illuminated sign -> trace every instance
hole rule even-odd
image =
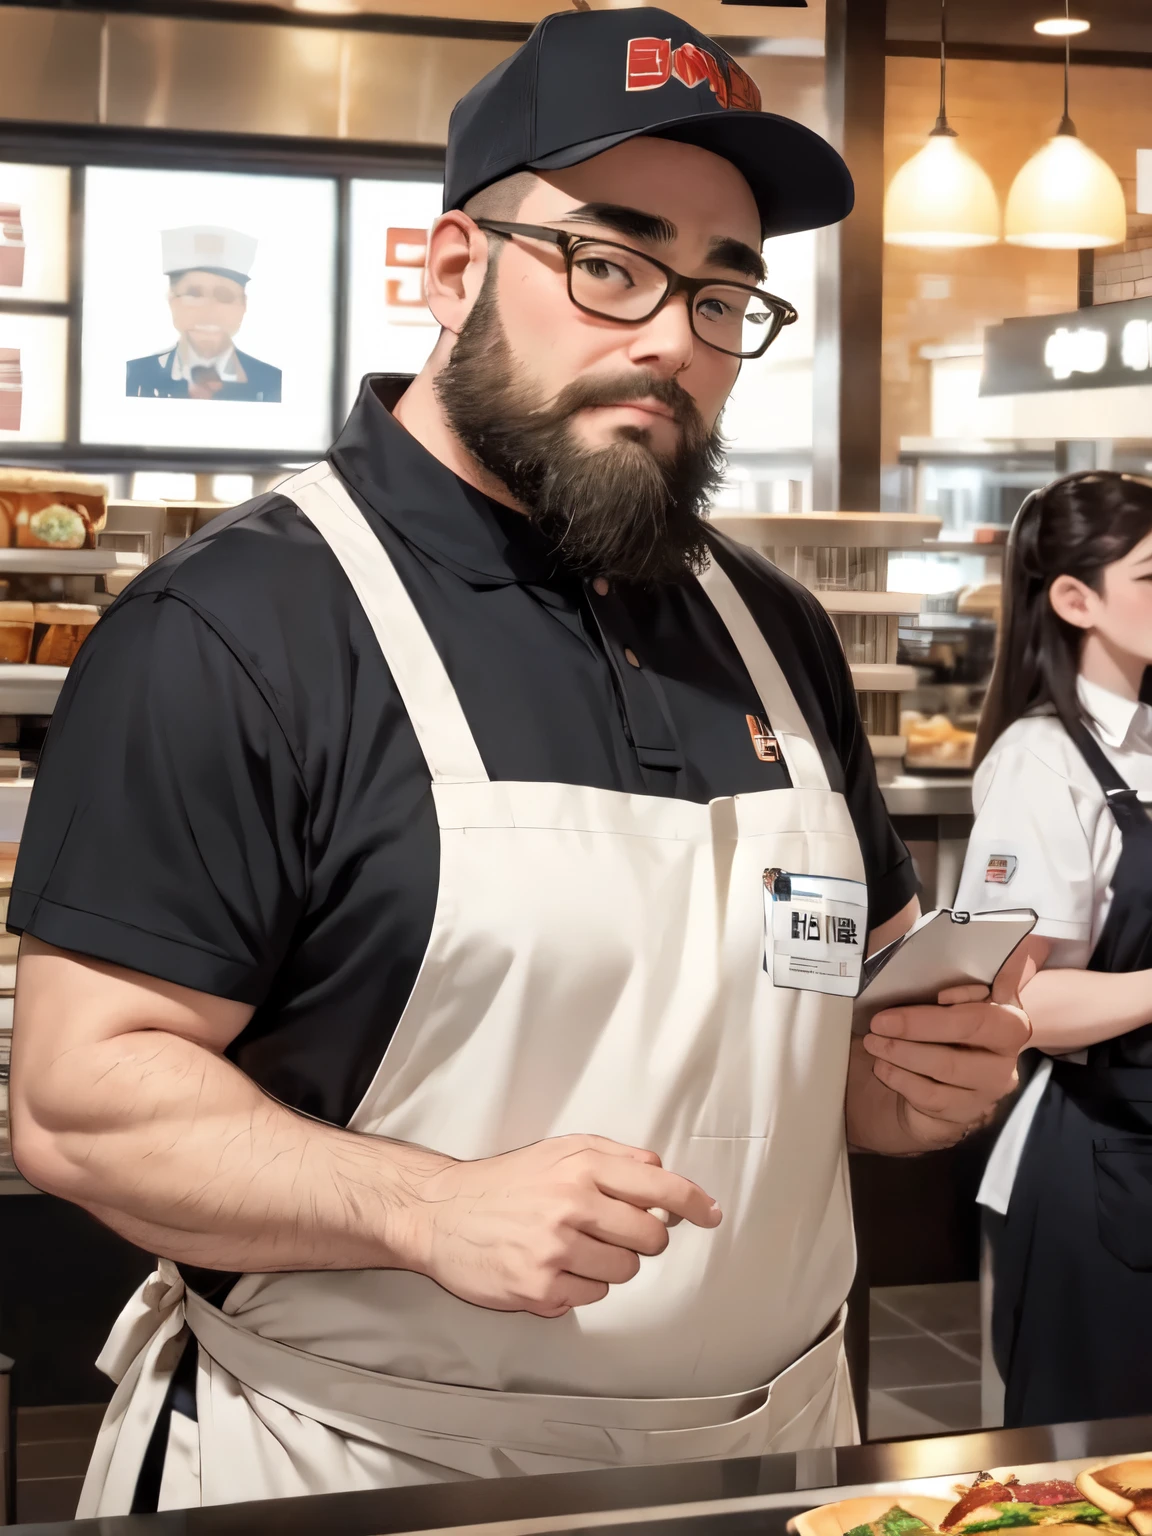
[[[1152,385],[1152,298],[1096,305],[1068,314],[1011,319],[986,329],[980,394],[985,397],[1091,388]]]
[[[1072,330],[1060,326],[1050,336],[1045,347],[1044,362],[1056,380],[1067,380],[1073,373],[1090,374],[1100,373],[1106,363],[1108,351],[1108,336],[1105,331],[1083,328]]]

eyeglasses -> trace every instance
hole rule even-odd
[[[573,304],[586,313],[626,325],[648,322],[675,294],[684,293],[691,327],[697,338],[717,351],[746,360],[762,356],[784,327],[797,321],[797,311],[786,301],[749,285],[685,277],[655,259],[628,246],[540,226],[479,219],[478,227],[492,234],[547,241],[559,247],[566,261],[568,293]]]

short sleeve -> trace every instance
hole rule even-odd
[[[306,793],[295,751],[281,728],[267,686],[221,627],[181,598],[165,591],[122,598],[97,626],[74,662],[48,733],[21,843],[9,909],[8,927],[58,947],[216,995],[258,1005],[291,942],[305,899]]]
[[[1090,940],[1095,906],[1095,876],[1092,852],[1069,782],[1024,745],[1006,744],[987,759],[978,772],[974,792],[975,818],[956,901],[956,909],[976,912],[1030,907],[1038,913],[1037,933],[1053,939],[1082,943]]]

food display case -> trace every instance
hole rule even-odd
[[[969,753],[975,730],[946,719],[934,739],[925,739],[920,753],[909,758],[908,717],[923,717],[924,686],[932,680],[927,647],[909,646],[908,635],[930,635],[915,626],[933,623],[929,600],[919,593],[889,590],[889,573],[895,561],[931,559],[941,550],[939,518],[907,513],[809,513],[717,514],[711,519],[718,529],[755,548],[814,592],[830,615],[845,648],[884,799],[897,830],[911,851],[927,904],[950,907],[957,888],[971,822],[971,782],[965,757],[956,757],[952,743],[961,742]]]
[[[286,1536],[386,1536],[427,1531],[474,1536],[542,1536],[553,1531],[605,1536],[849,1536],[878,1536],[878,1516],[910,1499],[925,1514],[951,1510],[981,1472],[1017,1480],[1017,1490],[1049,1499],[1067,1490],[1037,1486],[1073,1482],[1090,1468],[1097,1478],[1124,1467],[1121,1477],[1140,1476],[1131,1466],[1152,1456],[1152,1417],[906,1440],[835,1449],[804,1450],[761,1457],[453,1483],[202,1508],[160,1514],[12,1527],[14,1536],[128,1536]],[[1090,1518],[1082,1510],[1074,1535],[1147,1536],[1138,1521],[1099,1510]],[[1021,1530],[1031,1523],[1042,1524],[1051,1536],[1059,1505],[1020,1504],[1018,1510],[991,1528]],[[828,1514],[827,1506],[863,1498],[876,1513],[846,1528],[840,1516],[854,1519],[862,1506]],[[905,1526],[911,1536],[934,1529],[915,1515]],[[988,1521],[976,1520],[956,1530],[988,1530]]]
[[[715,514],[712,520],[719,530],[754,548],[817,595],[839,633],[851,669],[862,716],[882,781],[895,777],[906,750],[900,730],[900,695],[918,685],[916,669],[898,662],[900,619],[919,614],[923,598],[918,594],[888,591],[888,558],[891,550],[920,549],[940,531],[939,519],[912,514],[847,512],[843,513]]]

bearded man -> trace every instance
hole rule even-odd
[[[907,1154],[955,1142],[1010,1088],[1027,1024],[1011,994],[883,1016],[855,1043],[849,1017],[865,948],[904,932],[918,913],[911,863],[885,816],[843,653],[819,603],[756,555],[711,531],[704,515],[722,470],[719,418],[744,357],[760,356],[794,311],[765,289],[761,238],[842,218],[852,191],[839,156],[803,127],[761,111],[753,82],[720,49],[668,12],[630,9],[556,15],[456,108],[449,142],[444,213],[430,236],[426,297],[443,333],[415,381],[371,377],[328,460],[214,523],[138,577],[86,643],[64,691],[34,795],[9,913],[22,933],[12,1088],[15,1155],[25,1174],[161,1258],[118,1322],[100,1363],[118,1383],[82,1497],[84,1515],[431,1481],[760,1453],[851,1440],[855,1431],[841,1337],[854,1260],[845,1146]]]

